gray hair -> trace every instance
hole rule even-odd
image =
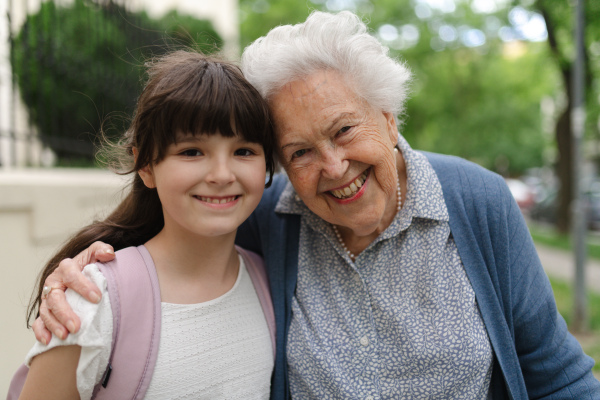
[[[263,97],[267,99],[288,83],[308,76],[320,70],[333,70],[338,72],[348,80],[359,97],[363,98],[373,108],[391,113],[395,116],[403,113],[411,75],[409,69],[402,63],[388,56],[388,49],[368,33],[367,27],[356,14],[346,11],[335,14],[314,11],[302,24],[280,26],[273,29],[265,36],[258,39],[246,48],[242,56],[242,69],[245,76],[258,90]]]

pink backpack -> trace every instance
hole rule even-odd
[[[150,383],[157,356],[160,337],[161,315],[161,303],[158,279],[152,258],[144,246],[126,248],[116,252],[116,260],[98,266],[106,278],[113,316],[113,331],[112,348],[108,366],[101,382],[96,385],[92,398],[97,400],[102,399],[143,399]],[[262,258],[254,253],[235,246],[242,257],[254,286],[267,321],[271,337],[274,357],[275,357],[275,324],[274,313],[269,291],[269,286]],[[21,392],[29,369],[24,363],[14,375],[10,385],[7,400],[17,400]]]

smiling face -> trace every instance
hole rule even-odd
[[[392,222],[397,206],[397,160],[393,150],[397,140],[397,129],[392,115],[372,108],[355,94],[341,75],[332,71],[320,71],[300,80],[294,81],[286,85],[270,98],[270,102],[277,135],[280,159],[298,195],[311,211],[330,223],[351,229],[358,237],[382,232]]]
[[[235,233],[240,224],[251,214],[258,204],[264,191],[266,168],[264,152],[260,144],[247,142],[241,137],[224,137],[218,134],[211,135],[183,135],[177,142],[169,146],[163,160],[150,167],[143,168],[139,173],[147,187],[156,188],[162,205],[165,222],[165,229],[211,237]]]

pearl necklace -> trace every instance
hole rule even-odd
[[[336,225],[332,224],[333,229],[336,236],[342,248],[350,258],[353,261],[355,261],[356,257],[347,247],[341,236],[341,235]],[[400,212],[401,208],[401,193],[400,180],[398,175],[397,180],[397,213]]]

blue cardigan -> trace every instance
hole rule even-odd
[[[450,218],[450,228],[466,271],[474,290],[495,356],[491,387],[494,399],[507,398],[516,399],[539,398],[600,399],[600,383],[592,375],[593,360],[584,354],[578,342],[568,331],[564,320],[557,312],[552,290],[519,209],[501,177],[470,162],[454,157],[429,153],[425,153],[441,183]],[[272,383],[271,399],[290,399],[286,354],[287,335],[291,320],[291,305],[297,280],[300,216],[274,213],[275,206],[288,181],[285,176],[277,176],[254,213],[238,230],[237,243],[243,247],[263,255],[268,270],[277,328],[276,360]]]

